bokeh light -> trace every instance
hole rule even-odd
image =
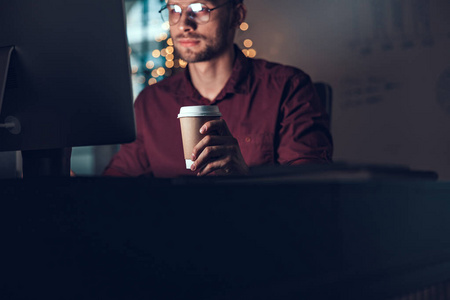
[[[256,56],[256,50],[253,49],[249,49],[248,52],[248,57],[251,57],[252,58]]]
[[[174,66],[174,62],[169,60],[168,59],[165,63],[166,67],[168,68],[172,68]]]
[[[181,59],[179,59],[179,63],[180,67],[185,68],[187,66],[187,62]]]
[[[240,28],[243,32],[244,31],[248,30],[249,26],[248,23],[244,22],[242,24],[241,22]]]
[[[143,84],[146,80],[145,76],[138,76],[136,79],[136,80],[139,84]]]
[[[146,64],[147,69],[151,69],[154,68],[155,64],[153,61],[148,61]]]
[[[167,33],[164,32],[160,34],[159,38],[162,40],[166,40],[168,36]]]
[[[168,54],[172,54],[174,52],[174,48],[172,46],[168,46],[166,49],[166,51]]]
[[[168,61],[172,61],[174,59],[174,55],[172,54],[167,54],[166,57],[167,62]]]
[[[156,58],[160,57],[160,50],[157,49],[153,50],[152,55],[152,56]]]
[[[158,72],[156,73],[160,76],[163,76],[165,73],[165,69],[163,67],[159,67],[156,71]]]
[[[161,26],[162,29],[165,30],[169,30],[170,28],[169,22],[164,22]]]

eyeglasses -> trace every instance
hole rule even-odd
[[[210,12],[211,12],[227,4],[233,0],[231,0],[213,8],[208,8],[205,4],[201,3],[192,3],[188,5],[184,11],[189,19],[196,22],[198,24],[204,24],[210,21]],[[182,6],[175,4],[168,4],[163,6],[159,11],[164,22],[168,21],[170,25],[175,25],[180,21],[183,11]]]

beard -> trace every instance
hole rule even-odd
[[[219,56],[221,54],[227,49],[228,43],[228,37],[229,27],[228,29],[225,23],[215,33],[212,37],[208,37],[204,35],[198,33],[194,33],[180,34],[175,37],[174,41],[174,45],[175,49],[180,57],[185,61],[189,63],[208,61]],[[181,38],[191,38],[199,40],[205,45],[202,49],[196,50],[190,48],[186,48],[178,46],[177,39]]]

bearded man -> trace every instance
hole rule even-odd
[[[329,121],[309,76],[297,68],[246,57],[234,43],[235,32],[244,20],[247,12],[242,0],[206,0],[201,2],[189,0],[171,0],[159,11],[170,26],[170,32],[177,55],[188,63],[186,70],[145,88],[139,95],[135,102],[137,137],[133,143],[123,145],[105,170],[103,175],[116,176],[137,176],[174,177],[188,175],[204,176],[208,174],[229,175],[241,175],[249,173],[249,167],[263,165],[318,163],[331,163],[332,151],[332,140],[328,126]],[[222,119],[206,122],[199,131],[205,136],[193,149],[191,170],[186,170],[183,152],[180,127],[177,115],[181,107],[191,105],[217,105],[222,115]]]

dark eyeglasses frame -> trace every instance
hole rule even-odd
[[[222,7],[235,0],[229,0],[224,3],[213,8],[209,8],[206,4],[199,2],[198,3],[205,5],[208,11],[208,21],[200,24],[205,24],[209,22],[210,18],[210,12]],[[171,21],[167,20],[171,26],[174,25],[178,24],[181,19],[183,12],[186,7],[181,7],[181,6],[177,4],[181,9],[182,8],[180,15],[180,17],[176,23],[170,24],[170,22]],[[157,12],[160,13],[160,14],[163,21],[164,22],[166,21],[163,17],[161,12],[168,8],[168,4],[166,4]],[[193,20],[195,19],[190,16],[188,17]],[[187,6],[189,6],[197,3],[192,3]]]

